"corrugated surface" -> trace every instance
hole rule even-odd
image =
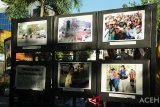
[[[11,31],[11,23],[8,21],[5,13],[0,13],[0,29],[5,30]]]

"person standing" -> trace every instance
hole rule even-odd
[[[126,79],[129,77],[126,75],[126,70],[124,65],[121,65],[119,73],[120,79],[121,86],[120,84],[121,88],[121,91],[124,92],[126,91],[126,81],[127,83]]]
[[[70,66],[69,69],[68,73],[65,80],[65,87],[71,87],[72,83],[73,75],[74,71],[74,67],[72,66]]]
[[[136,74],[135,70],[131,69],[130,73],[129,74],[130,80],[130,84],[133,89],[135,86],[135,78]]]
[[[116,87],[114,85],[114,70],[116,69],[112,68],[110,71],[110,82],[109,80],[110,91],[112,91],[112,87]]]

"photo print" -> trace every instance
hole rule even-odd
[[[63,62],[58,64],[58,87],[61,88],[66,88],[70,89],[70,91],[78,89],[91,89],[91,63],[85,62]]]
[[[5,51],[5,62],[6,70],[11,69],[11,40],[7,40],[5,43],[5,47],[4,45]]]
[[[143,93],[143,74],[142,76],[143,69],[143,65],[141,64],[102,64],[101,77],[101,92],[109,92],[116,93],[133,94],[137,94],[142,95]]]
[[[22,65],[18,65],[16,68],[16,72],[15,85],[16,89],[26,89],[39,90],[43,90],[45,89],[46,75],[46,67],[44,66],[36,66]]]
[[[79,16],[67,17],[63,17],[59,18],[58,25],[58,43],[69,43],[86,42],[92,42],[92,26],[93,16],[91,15],[82,15],[84,16]]]
[[[17,41],[17,45],[20,46],[26,46],[45,45],[47,44],[47,20],[42,20],[40,21],[36,21],[26,22],[18,23]]]
[[[145,10],[140,10],[136,11],[133,11],[117,13],[105,14],[103,16],[103,42],[118,41],[139,40],[143,40],[144,38],[145,16]]]

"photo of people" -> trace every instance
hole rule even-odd
[[[77,16],[69,17],[65,17],[59,18],[58,25],[58,43],[68,43],[85,42],[92,42],[92,24],[93,16],[91,15],[84,15],[82,16]]]
[[[145,12],[144,10],[141,10],[137,11],[123,12],[119,13],[105,14],[103,16],[103,42],[117,41],[130,40],[143,40],[144,38],[144,26],[145,16]]]
[[[91,63],[83,62],[85,63],[81,62],[76,62],[68,63],[70,62],[65,62],[63,63],[59,63],[58,66],[58,87],[60,88],[65,87],[63,88],[67,88],[74,89],[72,88],[79,89],[91,89]]]
[[[17,45],[20,46],[26,46],[41,45],[46,45],[47,43],[47,20],[43,20],[39,21],[34,21],[28,22],[18,23],[17,41]]]
[[[11,40],[9,40],[5,42],[5,62],[6,70],[11,69]]]
[[[101,91],[104,92],[112,92],[117,93],[134,94],[143,94],[142,88],[143,86],[143,76],[142,78],[143,65],[141,64],[102,64],[101,81]]]

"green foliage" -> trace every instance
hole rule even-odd
[[[10,6],[6,9],[6,13],[7,15],[9,20],[11,20],[11,18],[17,19],[20,18],[24,18],[28,16],[27,13],[27,5],[25,1],[27,0],[2,0]]]
[[[3,44],[5,43],[1,42],[0,43],[0,53],[4,53],[4,45]]]
[[[29,17],[28,13],[29,9],[30,8],[28,8],[30,4],[34,3],[35,1],[39,1],[41,5],[38,9],[40,10],[37,11],[39,15],[38,15],[39,17],[41,12],[42,13],[41,16],[47,15],[49,14],[45,14],[43,13],[47,13],[47,6],[50,6],[55,13],[55,14],[59,15],[60,14],[67,14],[71,13],[71,10],[76,9],[77,9],[78,13],[80,11],[80,7],[82,4],[81,5],[81,0],[1,0],[6,3],[8,3],[6,4],[10,6],[6,9],[6,12],[9,20],[13,19],[12,18],[16,19],[20,18],[24,18]]]

